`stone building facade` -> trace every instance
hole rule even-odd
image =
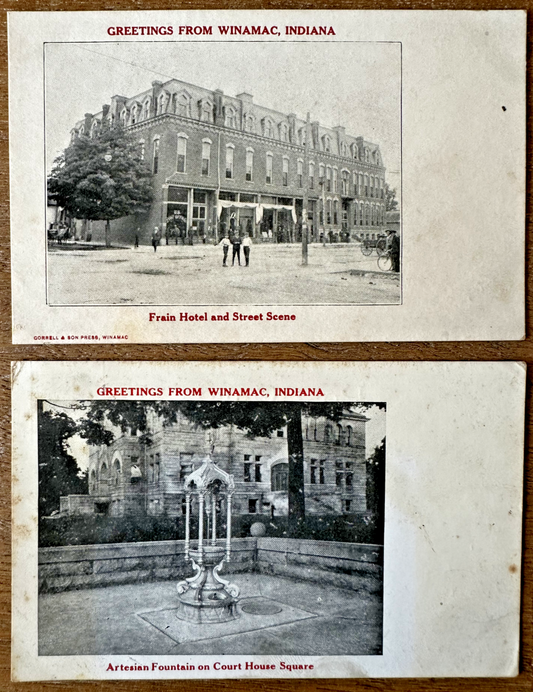
[[[153,170],[154,200],[149,212],[111,222],[114,240],[131,243],[137,233],[141,242],[148,243],[154,225],[162,229],[162,235],[187,242],[218,241],[224,231],[239,230],[263,241],[291,242],[301,240],[304,186],[308,186],[308,222],[311,241],[320,241],[323,237],[332,242],[357,238],[363,233],[378,234],[385,226],[385,171],[379,146],[358,135],[350,135],[344,126],[326,127],[314,120],[308,124],[294,114],[285,114],[257,104],[249,93],[227,96],[220,90],[212,91],[174,79],[164,82],[154,81],[151,88],[133,97],[114,95],[98,114],[87,113],[72,129],[72,137],[97,135],[101,128],[119,124],[138,139],[142,154]],[[94,241],[103,233],[103,223],[93,222],[90,229]],[[305,138],[310,142],[306,153]]]
[[[73,514],[180,516],[185,506],[183,481],[202,461],[213,448],[212,458],[220,467],[234,476],[236,488],[233,500],[234,514],[287,515],[288,503],[287,489],[288,465],[286,429],[278,430],[269,438],[250,438],[242,430],[229,426],[214,430],[202,431],[181,415],[176,424],[165,426],[157,419],[151,419],[152,445],[142,446],[137,436],[121,435],[109,446],[94,448],[90,455],[88,471],[89,496],[64,496],[61,503],[62,512]],[[307,514],[327,514],[360,513],[366,511],[366,490],[365,425],[368,418],[348,410],[338,424],[324,419],[304,418],[302,426],[305,466],[304,470],[306,507]]]

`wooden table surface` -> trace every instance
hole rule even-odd
[[[299,0],[288,2],[269,2],[193,0],[172,3],[161,0],[9,0],[3,0],[0,21],[0,160],[0,296],[0,525],[0,690],[82,689],[147,690],[244,690],[268,692],[272,690],[324,691],[339,692],[343,690],[393,690],[397,692],[415,692],[425,690],[482,692],[500,690],[520,692],[533,689],[532,530],[533,526],[531,453],[526,454],[523,578],[520,672],[519,677],[508,679],[406,679],[317,680],[135,681],[10,683],[10,361],[15,360],[267,360],[409,360],[521,360],[529,364],[528,385],[526,450],[531,432],[532,415],[530,390],[533,368],[533,340],[529,333],[532,287],[531,161],[528,157],[528,195],[527,214],[529,243],[527,248],[528,336],[523,342],[322,343],[206,345],[138,345],[64,346],[58,345],[12,346],[11,341],[9,225],[7,50],[5,11],[176,9],[206,8],[249,9],[253,8],[276,9],[316,8],[321,9],[533,9],[533,0],[523,2],[487,0],[483,2],[460,0],[455,2],[384,0],[378,4],[371,0],[306,2]],[[530,53],[533,29],[530,18],[528,24],[528,48]],[[528,55],[528,76],[531,76],[531,55]],[[528,135],[528,152],[531,152],[531,131]],[[527,99],[531,107],[531,89]]]

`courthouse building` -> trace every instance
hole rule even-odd
[[[94,447],[90,455],[88,471],[89,494],[61,497],[61,513],[82,514],[173,516],[182,515],[185,506],[184,480],[212,450],[212,458],[220,467],[234,476],[235,484],[233,506],[235,514],[255,514],[269,517],[286,515],[288,507],[288,459],[286,429],[275,431],[271,438],[251,438],[234,426],[204,431],[180,414],[176,423],[169,426],[153,415],[150,421],[152,445],[142,445],[136,435],[121,435],[109,446]],[[322,418],[303,418],[304,470],[306,513],[311,514],[337,514],[366,512],[365,426],[368,418],[347,410],[338,424]]]
[[[158,226],[164,235],[186,237],[189,241],[218,240],[224,231],[248,232],[257,239],[287,242],[300,240],[304,192],[304,186],[308,186],[308,220],[311,240],[318,241],[324,236],[333,242],[362,236],[375,238],[385,225],[385,171],[379,147],[356,132],[357,123],[329,128],[316,121],[306,122],[291,113],[287,114],[256,104],[251,94],[241,93],[234,97],[225,95],[221,90],[212,91],[174,79],[164,82],[154,81],[150,89],[132,97],[114,95],[98,114],[87,113],[72,129],[72,137],[97,135],[101,128],[120,124],[138,140],[142,154],[153,172],[154,201],[148,212],[112,222],[114,240],[132,243],[138,228],[141,242],[148,242],[154,226]],[[93,240],[103,233],[103,223],[92,222]]]

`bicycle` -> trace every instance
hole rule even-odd
[[[390,251],[386,249],[382,254],[378,256],[377,263],[379,269],[384,272],[393,271],[393,264]]]

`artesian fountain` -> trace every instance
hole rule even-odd
[[[186,509],[185,522],[185,559],[191,562],[196,574],[177,583],[179,603],[176,615],[179,619],[198,624],[205,623],[227,622],[238,617],[237,608],[239,588],[221,577],[219,573],[224,563],[230,562],[231,548],[231,525],[232,497],[235,487],[233,476],[220,469],[208,454],[199,467],[184,479]],[[226,538],[217,538],[217,510],[226,501]],[[191,524],[191,516],[194,509],[198,514],[198,541],[190,540]],[[204,522],[207,530],[204,536]]]

